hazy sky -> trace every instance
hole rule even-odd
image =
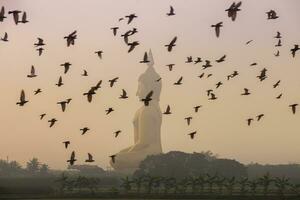
[[[11,14],[0,26],[0,36],[7,32],[9,36],[9,43],[0,42],[1,84],[0,125],[0,158],[17,160],[24,164],[33,156],[50,165],[51,168],[65,168],[71,151],[75,149],[80,165],[89,152],[93,154],[97,164],[104,168],[108,166],[109,156],[128,146],[133,144],[133,131],[132,120],[135,112],[141,104],[135,95],[139,75],[146,69],[146,65],[139,63],[145,51],[151,48],[154,56],[156,70],[161,76],[163,85],[160,104],[163,111],[169,103],[174,114],[163,117],[162,132],[163,152],[174,150],[189,152],[197,152],[210,150],[221,157],[234,158],[244,163],[256,162],[263,163],[300,163],[300,114],[293,115],[288,105],[294,103],[300,103],[300,53],[293,59],[289,50],[296,44],[300,44],[299,0],[262,0],[258,1],[244,0],[235,22],[231,21],[224,10],[234,1],[226,0],[167,0],[163,1],[129,0],[118,1],[104,0],[62,0],[58,1],[48,0],[0,0],[0,6],[5,5],[6,11],[15,9],[26,11],[29,23],[15,26]],[[138,33],[130,38],[141,43],[129,55],[120,34],[134,27],[138,29]],[[201,65],[185,64],[186,56],[200,57],[212,61],[213,67],[203,71]],[[101,79],[104,83],[90,104],[82,94]],[[67,48],[63,37],[74,31],[79,33],[74,46]],[[46,44],[44,53],[40,58],[34,47],[37,37],[43,38]],[[63,114],[56,103],[69,97],[74,99]],[[30,102],[23,107],[16,106],[22,88]],[[253,126],[247,127],[246,119],[262,113],[266,116],[259,122],[254,122]],[[135,12],[138,17],[128,26],[125,21],[118,22],[119,18]],[[177,45],[170,54],[164,46],[172,40],[174,36],[178,36]],[[214,31],[210,26],[223,20],[220,37],[216,38]],[[274,9],[280,17],[275,20],[267,20],[265,12]],[[267,79],[261,83],[256,77],[263,68],[267,68]],[[213,89],[218,99],[210,102],[206,94],[206,89]],[[277,31],[282,33],[282,48],[275,47],[277,41],[274,37]],[[60,65],[65,62],[73,63],[70,70],[65,76]],[[35,66],[38,77],[31,79],[27,78],[31,65]],[[225,77],[235,70],[239,71],[239,76],[227,82]],[[120,77],[115,87],[109,89],[108,80],[118,76]],[[123,88],[128,91],[129,99],[125,100],[118,99]],[[53,128],[49,128],[47,120],[53,117],[57,118],[58,122]],[[92,130],[82,137],[79,129],[86,125]],[[176,16],[166,17],[170,4],[174,7]],[[65,85],[59,89],[55,84],[61,74]],[[202,72],[214,74],[211,78],[198,79]],[[174,87],[173,83],[183,75],[183,85]],[[246,97],[240,95],[245,87],[250,89],[251,95]],[[199,131],[194,140],[190,139],[187,134],[195,130]],[[102,61],[93,53],[98,50],[104,50]],[[106,117],[104,110],[111,106],[116,110]],[[110,28],[119,25],[118,35],[114,37]],[[187,127],[184,117],[193,116],[192,124]],[[62,141],[71,140],[70,149],[65,150]],[[227,55],[226,61],[222,63],[213,62],[225,54]],[[204,105],[196,115],[193,111],[194,105]],[[169,72],[165,64],[176,63],[173,71]],[[34,97],[33,90],[41,88],[44,92]],[[119,129],[123,130],[118,138],[114,138],[113,132]],[[88,78],[80,76],[84,68],[89,72]],[[220,80],[225,84],[216,90],[214,85]],[[272,85],[281,79],[280,87],[273,89]],[[39,114],[46,112],[45,120],[39,120]],[[279,93],[284,93],[281,100],[274,99]],[[280,49],[280,58],[272,55]],[[258,62],[257,66],[249,67],[252,62]],[[249,40],[254,40],[248,46],[244,44]]]

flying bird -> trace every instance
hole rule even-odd
[[[275,37],[273,37],[278,39],[282,38],[281,34],[278,30],[277,33]]]
[[[64,141],[63,143],[65,147],[65,149],[67,149],[69,144],[70,144],[70,141]]]
[[[75,39],[77,39],[77,31],[76,30],[74,31],[68,35],[63,38],[66,39],[67,43],[67,47],[71,46],[69,45],[74,45],[75,43]]]
[[[142,63],[149,63],[150,61],[148,59],[148,55],[146,51],[144,54],[143,60],[139,62]]]
[[[122,89],[122,93],[119,98],[122,99],[127,99],[128,98],[127,93],[124,89]]]
[[[111,30],[113,30],[113,35],[116,36],[117,32],[117,30],[120,28],[118,27],[112,27]]]
[[[133,20],[134,18],[138,18],[137,17],[135,14],[131,14],[124,17],[128,18],[127,24],[130,24]]]
[[[103,51],[99,50],[94,52],[96,53],[94,54],[97,54],[100,59],[102,59],[102,55]]]
[[[44,50],[44,48],[40,47],[41,48],[37,48],[36,51],[38,51],[38,55],[41,56]]]
[[[57,119],[53,118],[47,121],[50,123],[49,127],[51,128],[57,121]]]
[[[23,24],[30,22],[27,20],[27,16],[26,12],[23,12],[22,19],[22,20],[18,22],[23,23],[25,23]]]
[[[168,105],[164,113],[163,114],[167,115],[171,114],[171,110],[169,105]]]
[[[83,74],[80,75],[82,76],[88,76],[88,74],[86,70],[83,70]]]
[[[282,80],[278,80],[273,86],[273,88],[274,88],[278,87],[281,81]]]
[[[267,12],[266,11],[267,17],[268,20],[272,19],[276,19],[280,17],[276,15],[278,14],[273,10],[271,10]]]
[[[296,107],[299,105],[297,103],[289,105],[290,108],[291,106],[292,112],[294,115],[296,112]]]
[[[210,93],[210,97],[211,96],[208,100],[216,100],[217,98],[214,93]]]
[[[70,67],[72,64],[68,62],[66,62],[60,65],[61,66],[65,67],[64,68],[64,74],[65,74],[69,71]]]
[[[60,76],[58,82],[54,85],[57,85],[59,87],[63,85],[62,78],[62,76]]]
[[[207,68],[212,67],[212,65],[211,65],[209,60],[205,60],[205,64],[203,65],[202,66],[203,70]]]
[[[4,38],[1,38],[2,41],[7,42],[8,42],[8,35],[6,31],[3,37]]]
[[[95,90],[93,86],[88,92],[82,94],[85,96],[86,94],[88,102],[91,103],[93,95],[97,94],[95,92]]]
[[[22,12],[18,10],[12,10],[14,11],[9,11],[8,14],[13,14],[14,21],[17,26],[19,22],[19,14]]]
[[[223,27],[223,22],[220,22],[218,23],[210,26],[216,29],[215,30],[216,37],[219,37],[220,33],[220,28]]]
[[[250,44],[253,40],[250,40],[246,42],[246,45]]]
[[[300,48],[299,49],[299,45],[295,45],[293,46],[295,47],[290,50],[292,54],[293,57],[295,57],[296,53]]]
[[[176,46],[175,42],[177,41],[177,38],[176,35],[168,45],[165,45],[165,47],[167,47],[168,52],[171,52],[174,46]]]
[[[203,107],[200,105],[196,106],[195,105],[194,110],[196,114],[199,110],[199,108]]]
[[[197,57],[197,58],[194,62],[194,64],[198,64],[198,63],[202,62],[202,61],[201,57]]]
[[[183,118],[187,121],[187,125],[190,125],[190,123],[192,119],[192,117],[185,117],[187,118]]]
[[[239,7],[240,7],[242,3],[241,1],[236,4],[234,1],[229,8],[224,11],[227,11],[228,15],[228,17],[232,19],[232,21],[235,21],[237,14],[237,12],[241,10]]]
[[[217,63],[224,62],[226,57],[226,55],[225,55],[220,58],[216,60]]]
[[[121,130],[118,130],[114,132],[115,136],[115,138],[118,137],[118,136],[121,132]]]
[[[116,77],[112,79],[107,82],[110,82],[110,87],[113,87],[115,83],[116,83],[119,78],[120,77]]]
[[[146,96],[145,98],[141,99],[141,101],[143,101],[145,106],[148,106],[150,101],[153,99],[151,98],[153,94],[153,93],[152,89]]]
[[[17,105],[22,106],[23,106],[28,102],[25,97],[25,93],[24,90],[21,90],[20,99],[19,97],[20,101],[16,103]]]
[[[84,135],[87,131],[91,130],[87,127],[83,127],[85,128],[81,128],[80,131],[82,131],[81,135]]]
[[[39,88],[34,91],[34,95],[36,95],[42,92],[43,91]]]
[[[197,132],[198,131],[195,131],[188,134],[192,140],[193,138],[194,140],[195,135]]]
[[[37,38],[38,40],[38,42],[34,43],[34,45],[35,47],[44,46],[45,44],[43,39],[41,38]]]
[[[184,62],[187,63],[192,63],[193,61],[192,56],[188,56],[186,61]]]
[[[62,112],[64,112],[66,108],[67,101],[61,101],[56,103],[61,105]]]
[[[250,95],[251,93],[250,94],[249,89],[245,88],[244,89],[244,93],[240,94],[243,95]]]
[[[167,16],[171,16],[175,15],[174,9],[171,5],[170,8],[170,9],[168,13],[167,12]]]
[[[107,115],[114,111],[115,110],[111,107],[109,107],[109,108],[105,110],[106,114]]]
[[[173,84],[176,85],[181,85],[182,84],[183,76],[182,76]]]
[[[282,93],[280,94],[276,97],[276,99],[280,99],[281,98],[283,94]]]
[[[40,120],[42,120],[46,115],[46,113],[44,113],[40,115]]]
[[[129,46],[128,53],[129,53],[135,49],[135,47],[139,45],[139,42],[137,41],[135,41],[131,43],[128,42],[127,45]]]
[[[33,78],[37,76],[35,73],[35,69],[33,65],[32,64],[30,74],[26,76],[29,78]]]
[[[281,39],[279,39],[277,45],[276,43],[275,47],[281,47],[282,46],[281,41]]]
[[[88,154],[88,159],[84,161],[87,162],[94,162],[96,160],[94,160],[92,155],[89,153]]]
[[[253,121],[253,118],[248,118],[247,121],[248,126],[250,126],[252,121]]]
[[[75,158],[75,151],[72,151],[71,155],[69,160],[66,161],[69,162],[71,166],[74,165],[75,161],[77,161]]]
[[[112,155],[108,157],[112,158],[111,159],[112,163],[116,163],[115,162],[116,155]]]
[[[220,81],[216,84],[216,89],[217,89],[222,85],[224,84]]]
[[[257,121],[260,121],[263,116],[264,118],[264,114],[260,114],[255,117],[257,117]]]
[[[8,17],[5,16],[5,8],[3,5],[0,12],[0,22],[3,22],[4,19]]]
[[[172,70],[175,65],[176,64],[167,64],[169,65],[165,65],[168,67],[169,71],[173,71]]]

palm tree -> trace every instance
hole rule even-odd
[[[240,186],[240,194],[242,195],[246,195],[247,191],[248,192],[247,188],[248,182],[249,181],[248,177],[242,177],[238,182]]]
[[[280,178],[276,177],[278,178],[275,178],[274,183],[275,181],[275,186],[277,187],[277,191],[279,196],[284,196],[284,193],[288,186],[290,185],[289,180],[289,179],[284,177]]]
[[[172,177],[168,178],[164,178],[163,180],[164,190],[164,194],[167,194],[170,189],[175,187],[176,183],[176,179]]]
[[[95,194],[96,189],[97,190],[99,182],[100,184],[100,179],[95,177],[90,177],[92,178],[88,178],[88,183],[87,187],[90,189],[91,193],[91,194]]]
[[[191,187],[192,193],[194,194],[195,193],[197,189],[197,185],[199,184],[199,179],[195,177],[191,176],[188,178],[188,183]]]
[[[250,189],[252,196],[254,196],[256,192],[257,187],[259,183],[259,180],[255,179],[254,180],[250,180],[248,181],[248,185]]]
[[[232,179],[226,179],[225,184],[224,184],[227,190],[229,195],[231,196],[233,192],[235,183],[235,177],[230,178]]]
[[[127,178],[122,178],[121,180],[122,182],[121,187],[123,187],[124,188],[126,193],[127,193],[131,190],[131,186],[132,180],[131,182],[128,176],[125,177]]]
[[[294,194],[295,193],[296,196],[300,196],[300,184],[290,184],[291,188],[291,190]]]
[[[218,191],[219,195],[222,195],[224,183],[226,180],[226,178],[218,176],[215,181],[215,183],[217,186],[218,187]]]
[[[217,174],[213,175],[213,176],[209,174],[206,174],[207,179],[206,180],[209,186],[209,193],[212,194],[213,192],[213,184],[215,184],[215,179],[217,178]]]
[[[266,174],[262,177],[259,178],[259,182],[261,186],[262,184],[263,190],[263,195],[266,196],[268,195],[269,189],[270,186],[273,181],[273,180],[268,172],[267,174]]]
[[[189,182],[188,178],[186,178],[182,179],[179,183],[179,186],[180,192],[185,194],[189,184]]]
[[[67,186],[67,181],[68,177],[64,174],[66,173],[62,173],[60,177],[54,181],[60,184],[59,185],[60,194],[63,194],[65,189]]]
[[[203,194],[205,185],[206,184],[206,180],[205,176],[200,175],[200,176],[197,177],[198,183],[198,184],[200,187],[200,193]]]
[[[136,192],[139,193],[140,193],[140,191],[142,186],[143,180],[144,182],[144,177],[142,176],[140,176],[135,178],[131,181],[136,185]]]
[[[37,158],[32,158],[31,160],[27,162],[27,164],[26,168],[29,173],[33,175],[34,174],[36,174],[39,170],[40,163],[39,162]]]

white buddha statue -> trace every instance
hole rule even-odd
[[[154,91],[148,106],[142,105],[136,112],[133,120],[134,130],[134,145],[131,146],[122,150],[116,154],[115,161],[114,163],[110,162],[111,166],[117,171],[123,173],[132,173],[138,168],[141,161],[145,159],[149,155],[153,155],[162,153],[161,136],[162,113],[159,104],[159,100],[162,84],[159,76],[153,67],[154,62],[151,50],[150,49],[149,56],[149,60],[148,67],[144,73],[139,77],[138,88],[136,95],[138,96],[139,100],[141,100],[146,97],[149,92]]]

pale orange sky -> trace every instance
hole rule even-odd
[[[151,48],[154,56],[156,71],[161,75],[163,85],[160,104],[163,111],[169,103],[174,114],[163,118],[162,133],[162,143],[164,152],[175,150],[189,152],[210,150],[221,157],[234,158],[244,163],[256,162],[263,163],[300,163],[300,113],[292,115],[288,105],[294,103],[300,103],[300,53],[293,59],[289,51],[296,44],[300,44],[299,0],[266,0],[258,1],[244,0],[235,22],[231,21],[224,10],[234,1],[224,0],[183,0],[163,1],[127,0],[121,1],[97,0],[62,0],[58,1],[42,0],[38,1],[28,0],[0,0],[0,6],[5,5],[6,11],[15,9],[26,10],[30,23],[14,26],[11,14],[0,26],[0,37],[7,31],[10,42],[0,42],[1,80],[0,89],[2,96],[0,107],[0,159],[8,157],[24,164],[33,156],[50,165],[51,168],[66,168],[70,151],[75,150],[79,160],[78,164],[82,164],[88,152],[93,154],[97,164],[104,168],[108,166],[109,156],[133,143],[133,131],[132,120],[135,112],[141,104],[135,94],[139,75],[146,69],[146,65],[139,63],[145,51]],[[226,61],[218,64],[214,62],[212,69],[202,70],[201,65],[185,64],[186,57],[190,55],[212,61],[227,54]],[[131,39],[140,41],[140,45],[129,55],[120,34],[134,27],[140,31]],[[102,78],[103,85],[90,105],[82,94]],[[67,48],[63,37],[76,29],[79,34],[74,46]],[[44,54],[39,58],[33,45],[37,40],[37,36],[43,38],[46,44]],[[283,37],[280,57],[274,57],[277,40],[273,38],[279,30]],[[24,89],[30,102],[23,107],[16,106],[22,88]],[[60,111],[60,107],[55,103],[70,97],[74,98],[64,114]],[[135,12],[138,17],[129,26],[124,22],[118,22],[119,18]],[[254,122],[253,126],[248,127],[245,120],[263,112],[265,116],[261,122]],[[213,30],[210,26],[223,20],[220,38],[216,38]],[[170,54],[164,46],[172,40],[174,36],[178,37],[177,45]],[[207,101],[206,89],[214,88],[218,101]],[[275,20],[266,20],[265,12],[274,9],[280,17]],[[268,78],[261,83],[256,77],[264,67],[268,69]],[[70,72],[64,76],[60,64],[68,61],[72,64]],[[35,65],[38,77],[31,79],[27,78],[31,65]],[[121,77],[114,88],[109,88],[107,80],[117,76]],[[232,81],[226,81],[226,76],[235,70],[239,71],[240,75]],[[49,129],[47,120],[55,116],[59,121],[53,128]],[[128,91],[129,100],[118,99],[123,88]],[[92,131],[81,137],[79,129],[87,125]],[[203,72],[214,74],[210,79],[200,79],[196,77]],[[61,74],[65,85],[59,89],[54,85]],[[174,7],[176,16],[166,17],[170,4]],[[65,140],[71,140],[71,147],[66,151],[61,143]],[[118,36],[114,37],[110,28],[116,26],[120,27]],[[189,139],[187,134],[195,130],[199,131],[194,140]],[[177,87],[172,84],[183,75],[183,85]],[[250,89],[251,95],[246,97],[240,95],[245,87]],[[184,118],[190,115],[194,116],[191,125],[187,126]],[[104,50],[102,61],[93,52],[97,50]],[[197,114],[193,113],[193,105],[204,105]],[[170,73],[165,65],[171,63],[176,63],[174,70]],[[105,111],[110,106],[116,110],[109,116],[105,116]],[[113,138],[113,132],[119,129],[123,130],[118,138]],[[37,88],[41,88],[44,92],[34,97],[33,92]],[[215,91],[215,83],[222,81],[225,85]],[[48,113],[44,121],[39,121],[39,115],[44,112]],[[89,72],[88,78],[80,76],[84,68]],[[280,79],[282,84],[274,90],[272,85]],[[274,98],[282,92],[284,96],[279,101]],[[252,62],[257,62],[259,66],[249,67]],[[252,38],[253,42],[246,46],[246,42]]]

